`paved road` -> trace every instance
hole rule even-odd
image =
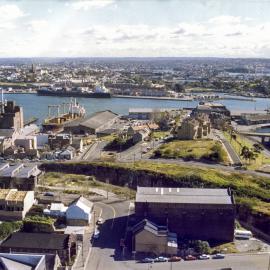
[[[219,270],[223,268],[230,267],[234,270],[268,270],[269,254],[262,254],[258,255],[256,254],[254,255],[228,255],[225,259],[219,260],[213,260],[213,259],[202,261],[184,261],[172,263],[155,263],[150,265],[131,262],[124,263],[122,264],[127,268],[119,267],[119,269],[141,270],[145,269],[160,270],[177,270],[175,269],[184,270]]]
[[[122,201],[112,200],[114,201],[99,202],[95,203],[95,207],[99,207],[102,209],[101,216],[105,221],[100,230],[100,238],[94,242],[91,250],[90,251],[90,256],[87,265],[85,269],[90,270],[109,270],[116,269],[114,270],[124,269],[122,265],[120,260],[122,255],[119,244],[122,237],[124,238],[127,221],[127,217],[129,210],[130,201]]]
[[[122,162],[128,162],[135,161],[143,159],[147,159],[151,156],[150,152],[152,153],[153,150],[158,148],[161,144],[161,141],[153,141],[149,142],[140,142],[124,151],[123,151],[117,155],[117,161]],[[152,149],[147,152],[148,153],[143,153],[143,151],[147,149],[147,147],[149,147]]]
[[[239,165],[243,164],[242,163],[238,155],[234,149],[231,145],[229,141],[228,141],[220,130],[215,130],[217,129],[213,130],[214,135],[218,136],[218,139],[219,137],[221,141],[224,146],[225,147],[228,154],[229,155],[232,162],[232,164]]]
[[[98,141],[89,146],[87,148],[78,158],[78,160],[82,160],[93,161],[99,159],[101,155],[101,152],[108,142],[104,141]]]

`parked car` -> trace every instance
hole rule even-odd
[[[93,235],[93,239],[98,239],[100,235],[100,231],[99,230],[95,230],[94,234]]]
[[[187,255],[185,258],[186,261],[196,260],[197,258],[195,256],[191,255]]]
[[[206,260],[210,259],[210,256],[206,254],[203,254],[198,257],[200,260]]]
[[[167,262],[168,260],[168,258],[166,257],[160,256],[156,258],[155,257],[154,262]]]
[[[53,197],[54,195],[54,193],[52,192],[46,192],[42,195],[47,196]]]
[[[103,222],[104,222],[102,218],[100,218],[102,217],[98,218],[96,224],[99,225],[103,224]]]
[[[225,257],[225,255],[221,253],[218,253],[214,255],[211,257],[214,259],[224,259]]]
[[[153,263],[154,261],[154,259],[146,257],[146,258],[143,259],[139,262],[144,263]]]
[[[173,257],[169,258],[169,261],[172,262],[177,262],[182,260],[182,258],[178,256],[171,256]]]

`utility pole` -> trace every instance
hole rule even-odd
[[[106,180],[106,185],[107,183],[106,188],[106,197],[108,201],[109,196],[108,187],[109,189],[108,184],[109,184],[109,180],[107,177]]]

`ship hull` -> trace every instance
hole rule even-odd
[[[77,97],[94,98],[111,98],[111,93],[83,93],[71,91],[53,91],[41,90],[37,90],[37,95],[42,96],[52,96],[69,97]]]

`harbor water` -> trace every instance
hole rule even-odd
[[[198,103],[198,101],[185,101],[171,100],[149,99],[125,98],[110,98],[106,99],[102,98],[101,99],[93,98],[77,98],[78,102],[85,107],[87,116],[97,111],[108,110],[121,114],[128,114],[129,108],[184,108],[190,108],[195,107]],[[48,110],[48,105],[56,105],[64,102],[68,102],[71,98],[64,97],[42,96],[38,96],[35,94],[6,94],[4,99],[13,100],[19,105],[23,107],[25,120],[35,117],[39,119],[39,123],[47,116]],[[229,109],[235,111],[261,111],[269,108],[270,104],[270,98],[254,98],[253,101],[249,100],[239,100],[223,99],[216,101],[225,105]]]

